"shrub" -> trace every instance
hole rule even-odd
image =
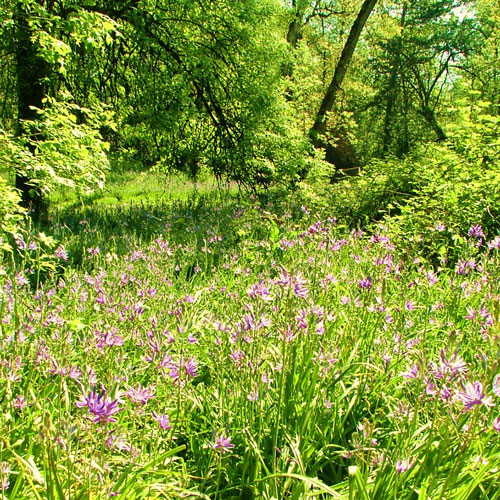
[[[10,251],[11,247],[9,242],[18,231],[21,224],[24,218],[25,212],[19,205],[20,198],[18,192],[10,186],[6,180],[0,175],[0,252]]]

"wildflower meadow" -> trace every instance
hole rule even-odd
[[[381,224],[366,232],[352,229],[334,215],[300,206],[202,196],[180,201],[54,212],[51,235],[34,230],[19,233],[10,260],[1,268],[0,393],[0,497],[8,499],[154,499],[415,499],[500,499],[500,391],[499,354],[500,238],[485,235],[480,225],[458,229],[446,227],[446,221],[406,242]],[[447,233],[457,241],[455,262],[442,255],[427,258],[416,242]]]
[[[0,500],[500,500],[500,0],[0,0]]]

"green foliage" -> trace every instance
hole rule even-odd
[[[344,220],[352,227],[362,226],[367,227],[378,220],[389,228],[394,240],[415,248],[428,258],[437,258],[452,264],[457,260],[456,238],[465,235],[472,225],[480,225],[488,237],[497,234],[500,228],[500,165],[499,116],[487,113],[492,104],[480,101],[470,109],[460,105],[453,111],[456,121],[446,129],[449,139],[446,143],[433,143],[417,147],[403,159],[390,158],[370,162],[357,177],[344,177],[338,182],[328,183],[328,170],[324,171],[320,164],[300,186],[298,193],[307,205],[328,211],[333,215]]]
[[[12,243],[14,235],[18,233],[24,220],[25,212],[19,205],[19,195],[0,174],[0,254],[6,251],[11,251],[10,243]],[[2,149],[2,137],[0,134],[0,152]]]
[[[208,167],[218,178],[233,179],[247,185],[277,181],[287,182],[294,177],[304,155],[306,140],[296,129],[283,95],[281,71],[285,55],[286,40],[279,36],[279,8],[274,1],[237,3],[223,1],[207,8],[201,4],[186,5],[182,1],[176,4],[165,2],[163,10],[144,2],[140,13],[120,28],[123,37],[130,37],[133,44],[138,34],[140,43],[129,62],[131,69],[119,83],[129,88],[120,105],[122,143],[133,156],[163,171],[181,170],[195,178],[200,170]]]
[[[356,227],[397,214],[403,236],[435,225],[441,219],[449,221],[454,230],[466,231],[468,224],[480,223],[493,233],[497,225],[497,138],[498,88],[496,75],[498,11],[486,0],[465,1],[431,0],[379,3],[360,39],[357,50],[328,121],[325,138],[352,152],[363,172],[356,178],[345,177],[322,159],[322,151],[313,152],[307,136],[336,67],[346,36],[363,2],[301,0],[283,3],[276,0],[237,2],[226,0],[207,4],[189,0],[106,2],[67,0],[56,2],[24,0],[6,2],[0,9],[0,65],[7,70],[0,80],[1,141],[0,168],[28,179],[33,191],[62,193],[70,186],[85,203],[91,203],[109,173],[110,165],[130,166],[130,173],[150,169],[168,174],[176,170],[196,180],[210,170],[220,183],[233,180],[256,191],[256,186],[289,188],[308,205],[322,207]],[[128,200],[130,195],[115,188],[109,199]],[[472,110],[480,96],[491,104]],[[28,71],[31,66],[41,69],[38,80]],[[30,108],[26,95],[40,100]],[[154,187],[156,198],[161,199],[161,186]],[[36,92],[20,92],[25,84]],[[134,193],[143,193],[147,188],[142,185]],[[137,185],[145,179],[138,174]]]
[[[472,115],[467,115],[459,108],[460,117],[454,126],[449,128],[450,140],[448,144],[436,144],[423,148],[411,158],[413,165],[413,174],[411,180],[412,198],[406,203],[400,203],[401,214],[390,220],[396,234],[403,239],[414,238],[430,229],[442,224],[450,230],[443,232],[440,245],[453,249],[453,243],[449,238],[454,234],[465,234],[472,225],[480,224],[487,235],[496,235],[500,228],[500,166],[499,117],[485,113],[484,109],[489,107],[490,103],[479,103],[472,111]]]
[[[327,210],[330,215],[340,218],[353,228],[360,226],[367,227],[373,222],[382,218],[387,214],[393,213],[396,204],[401,203],[412,195],[413,186],[414,162],[409,158],[402,160],[390,159],[370,161],[357,176],[338,175],[333,166],[318,158],[314,166],[307,177],[299,186],[298,194],[306,205],[323,211]]]
[[[104,185],[105,172],[109,167],[107,152],[109,146],[102,140],[98,128],[105,123],[106,109],[95,106],[92,111],[71,102],[69,97],[64,101],[57,101],[51,98],[47,98],[44,109],[38,111],[38,120],[25,122],[23,135],[15,136],[3,132],[1,138],[3,146],[0,150],[0,168],[9,171],[15,171],[30,179],[30,184],[47,194],[58,186],[65,186],[86,194]]]

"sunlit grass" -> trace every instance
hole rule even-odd
[[[315,498],[364,499],[497,499],[500,458],[499,315],[499,241],[486,241],[478,229],[463,228],[458,266],[436,266],[403,248],[395,247],[381,228],[367,236],[324,214],[316,214],[293,204],[260,205],[254,200],[225,197],[214,191],[165,199],[141,196],[141,186],[122,176],[122,202],[99,200],[77,207],[53,206],[50,223],[53,240],[34,231],[18,239],[14,268],[6,264],[1,275],[0,392],[3,431],[0,443],[0,480],[6,498],[218,498],[295,499]],[[152,188],[150,174],[143,183]]]
[[[209,174],[204,174],[194,181],[181,172],[169,175],[151,170],[139,170],[131,170],[111,172],[103,189],[89,195],[80,195],[76,192],[62,189],[51,194],[50,203],[53,208],[77,208],[93,206],[112,207],[123,204],[147,204],[168,203],[174,201],[185,201],[190,198],[201,196],[211,195],[219,191],[222,197],[228,194],[236,194],[238,190],[236,185],[231,185],[229,191],[226,185],[219,185],[214,177]]]

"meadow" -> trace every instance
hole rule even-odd
[[[479,224],[457,230],[439,224],[416,236],[415,242],[393,241],[388,225],[373,225],[365,233],[325,210],[316,211],[292,200],[273,201],[221,193],[208,187],[192,191],[181,181],[166,193],[130,192],[124,183],[117,188],[121,198],[93,199],[84,204],[55,204],[45,229],[37,226],[18,234],[12,256],[0,267],[0,422],[0,497],[8,499],[182,499],[382,499],[435,500],[498,499],[500,471],[499,280],[500,236],[486,238]],[[446,234],[456,242],[454,261],[416,251],[416,241]]]

